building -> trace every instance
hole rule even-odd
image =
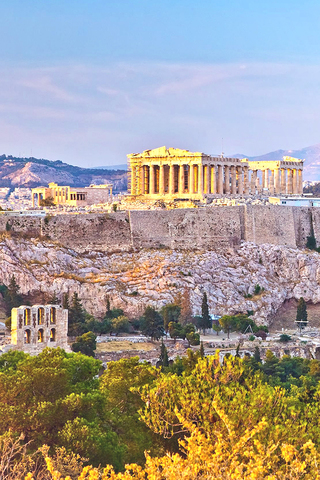
[[[207,197],[219,195],[244,195],[269,194],[274,195],[302,193],[302,182],[303,160],[283,156],[283,160],[259,162],[253,162],[243,159],[219,156],[212,156],[199,152],[193,152],[172,148],[161,147],[153,150],[147,150],[142,153],[128,154],[128,191],[129,195],[154,199],[164,199],[171,200],[177,198],[181,199],[202,200]]]
[[[94,185],[90,185],[89,187],[77,188],[73,188],[69,186],[59,186],[53,182],[46,187],[38,187],[32,189],[32,206],[40,206],[42,201],[46,200],[50,202],[50,200],[56,205],[75,206],[73,207],[93,205],[93,204],[108,203],[112,201],[112,184]]]
[[[26,351],[24,352],[34,354],[40,353],[46,347],[60,347],[66,350],[70,350],[67,343],[68,323],[68,310],[64,309],[58,305],[35,305],[33,306],[22,306],[12,309],[11,318],[11,343],[14,349]]]

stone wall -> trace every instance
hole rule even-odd
[[[306,244],[307,238],[313,230],[318,244],[320,244],[320,208],[250,205],[247,206],[221,207],[210,207],[195,209],[187,209],[120,212],[108,214],[65,214],[43,217],[0,215],[0,232],[8,232],[30,237],[46,237],[63,245],[81,252],[96,250],[107,253],[143,248],[200,249],[208,250],[239,245],[242,240],[260,244],[284,245],[303,248]]]

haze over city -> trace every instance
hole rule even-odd
[[[259,155],[278,149],[300,149],[320,142],[319,127],[320,96],[319,35],[318,22],[320,6],[317,2],[272,1],[262,5],[252,1],[202,2],[196,4],[188,0],[155,2],[111,1],[28,1],[14,0],[0,4],[3,40],[0,51],[1,76],[0,81],[0,151],[9,155],[58,159],[80,166],[125,164],[126,154],[164,145],[219,155],[222,150],[229,155],[240,153],[250,156]]]

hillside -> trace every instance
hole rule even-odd
[[[77,187],[87,186],[92,183],[101,184],[110,182],[113,183],[115,191],[125,191],[127,187],[127,175],[125,170],[108,170],[101,168],[83,168],[67,164],[59,160],[55,161],[51,161],[43,159],[29,158],[23,158],[1,155],[0,158],[0,187],[8,187],[12,188],[19,187],[34,187],[46,185],[52,181],[62,185],[79,186]]]

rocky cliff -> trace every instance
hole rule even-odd
[[[157,308],[175,299],[177,295],[188,288],[195,313],[199,313],[203,292],[207,291],[211,313],[219,314],[254,311],[254,318],[261,323],[266,323],[269,316],[279,308],[286,299],[303,297],[314,303],[320,302],[320,254],[288,247],[265,244],[257,245],[247,242],[242,243],[239,247],[228,248],[223,251],[176,251],[164,249],[143,249],[138,252],[106,253],[93,249],[88,253],[80,253],[51,241],[41,241],[34,239],[12,238],[3,234],[0,243],[0,283],[7,284],[14,273],[22,292],[35,295],[41,292],[46,294],[56,292],[60,297],[64,291],[71,295],[75,290],[82,299],[85,307],[89,312],[97,316],[103,316],[105,309],[105,297],[109,295],[112,305],[123,308],[129,316],[139,315],[146,305],[153,305]],[[254,288],[258,284],[265,290],[258,295],[254,295]]]

